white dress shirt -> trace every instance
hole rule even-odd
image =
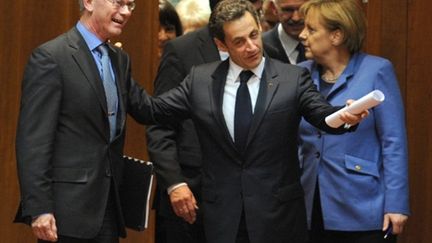
[[[230,63],[225,86],[224,88],[223,103],[222,107],[224,118],[230,134],[234,142],[234,116],[236,97],[237,90],[240,85],[239,75],[244,69],[233,62],[232,59],[228,59]],[[264,68],[265,60],[263,56],[261,63],[255,68],[250,70],[254,73],[251,77],[247,83],[250,95],[252,106],[252,112],[254,112],[256,102],[259,90],[260,82]]]
[[[282,45],[289,60],[291,64],[297,64],[297,58],[299,54],[299,53],[296,49],[296,48],[299,43],[299,41],[295,40],[284,31],[282,26],[280,23],[278,26],[278,35]]]
[[[237,90],[240,84],[239,75],[243,68],[242,68],[236,64],[230,59],[230,67],[228,73],[224,91],[223,102],[223,112],[228,129],[234,142],[234,113],[236,97]],[[262,61],[256,68],[251,70],[254,74],[249,80],[247,84],[249,89],[252,105],[252,111],[254,111],[255,105],[259,90],[259,85],[264,67],[264,56]],[[186,186],[188,183],[183,182],[171,185],[167,190],[167,193],[170,194],[176,189],[182,186]],[[229,53],[219,51],[222,61],[229,57]]]

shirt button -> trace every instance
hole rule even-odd
[[[317,132],[317,137],[320,138],[322,137],[322,135],[320,131]]]
[[[356,171],[360,171],[362,169],[360,165],[355,165],[355,169]]]
[[[316,158],[320,158],[320,152],[316,152],[316,154],[315,152]]]

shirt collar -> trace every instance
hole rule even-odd
[[[283,47],[284,47],[285,51],[290,54],[295,50],[299,42],[287,34],[284,30],[282,24],[279,24],[278,27],[278,34]]]
[[[76,27],[82,36],[83,36],[84,40],[91,51],[92,51],[96,48],[103,43],[95,34],[90,31],[79,21],[78,21],[76,25]]]
[[[245,70],[244,69],[238,65],[230,58],[229,59],[230,66],[229,69],[229,73],[231,73],[232,77],[236,77],[233,79],[237,81],[234,82],[239,82],[238,76],[240,75],[241,71]],[[264,69],[265,59],[265,57],[262,57],[262,59],[258,66],[252,69],[249,70],[255,73],[253,74],[259,78],[260,80]]]

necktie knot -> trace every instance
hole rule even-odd
[[[97,49],[100,53],[102,57],[103,56],[108,56],[108,50],[106,45],[104,44],[102,44],[98,46]]]
[[[250,79],[253,74],[253,72],[249,70],[244,70],[240,73],[239,78],[240,76],[240,82],[243,83],[247,83],[249,79]]]

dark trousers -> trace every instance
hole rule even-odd
[[[112,184],[108,201],[102,226],[98,234],[95,238],[91,239],[82,239],[58,235],[58,243],[119,243],[119,233],[117,215],[117,211],[113,195],[113,188]],[[38,243],[53,243],[48,241],[38,240]]]
[[[247,226],[245,218],[244,210],[243,209],[240,222],[238,232],[237,231],[236,243],[250,243],[249,237],[248,234]]]
[[[205,237],[204,230],[202,222],[202,217],[198,213],[197,220],[194,224],[190,224],[185,221],[179,217],[174,218],[172,217],[166,217],[159,215],[156,218],[156,243],[205,243]]]
[[[319,187],[317,182],[314,197],[311,228],[309,235],[309,243],[396,243],[396,236],[391,235],[384,240],[384,235],[385,233],[380,230],[368,231],[341,231],[325,230],[323,222],[322,211],[319,193]]]

